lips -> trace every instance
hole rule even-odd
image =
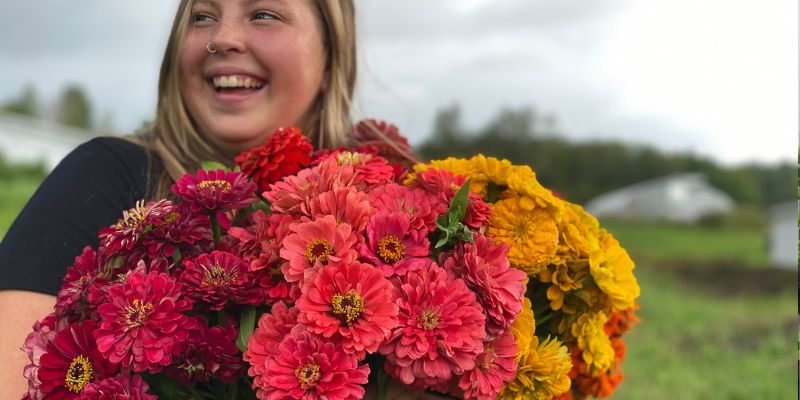
[[[226,105],[233,105],[253,97],[268,86],[268,80],[244,70],[238,68],[228,67],[213,69],[206,77],[206,83],[211,87],[213,96],[218,101]]]

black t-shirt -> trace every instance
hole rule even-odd
[[[113,224],[121,217],[123,212],[135,206],[136,201],[152,197],[148,192],[150,187],[154,187],[154,178],[148,186],[149,177],[155,177],[160,170],[159,164],[150,162],[150,157],[143,147],[119,138],[98,137],[80,145],[64,158],[43,182],[15,220],[0,244],[0,289],[17,289],[57,295],[67,269],[86,246],[98,247],[97,233],[100,229]]]

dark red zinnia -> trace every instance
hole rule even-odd
[[[157,396],[147,393],[149,387],[139,374],[122,374],[91,383],[83,390],[77,400],[157,400]]]
[[[251,178],[258,186],[260,192],[266,191],[271,184],[279,181],[284,177],[294,174],[310,164],[310,154],[313,148],[298,128],[291,126],[279,129],[271,135],[265,144],[239,154],[235,160],[241,171]]]
[[[235,254],[222,251],[214,250],[210,254],[204,253],[193,259],[186,259],[182,261],[185,268],[179,277],[184,286],[184,292],[195,301],[201,301],[207,303],[212,310],[220,310],[230,298],[237,297],[247,282],[247,263]]]
[[[80,255],[76,257],[72,265],[67,271],[64,281],[59,291],[56,301],[55,309],[58,314],[64,316],[68,315],[80,316],[86,304],[80,301],[87,293],[87,289],[92,282],[98,271],[96,261],[96,253],[90,246],[86,246]]]
[[[174,378],[184,385],[189,385],[201,382],[206,382],[214,378],[229,384],[234,383],[242,374],[245,370],[245,365],[242,360],[235,342],[238,331],[234,323],[226,327],[218,326],[208,327],[205,321],[200,317],[196,317],[198,327],[188,339],[185,345],[185,349],[165,371],[167,375]]]
[[[171,186],[171,191],[178,196],[195,211],[213,212],[243,208],[258,200],[254,196],[256,185],[247,180],[246,176],[240,172],[232,171],[225,171],[221,169],[207,171],[200,169],[195,175],[185,174],[176,183]]]

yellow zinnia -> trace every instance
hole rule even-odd
[[[608,317],[602,312],[584,314],[579,317],[572,326],[571,333],[577,339],[578,347],[583,351],[582,356],[583,360],[595,371],[603,371],[609,369],[614,359],[615,354],[610,340],[603,329]]]
[[[521,207],[519,198],[511,198],[502,200],[491,206],[492,214],[485,234],[496,242],[503,242],[509,245],[508,258],[513,265],[532,276],[544,269],[551,261],[556,251],[558,242],[558,230],[555,218],[546,209],[535,207],[529,211]]]
[[[535,332],[535,320],[531,302],[527,297],[523,297],[523,305],[521,311],[511,326],[511,331],[515,338],[518,348],[517,362],[525,354],[529,351],[532,339]]]
[[[599,238],[590,254],[590,268],[591,274],[597,285],[609,298],[615,310],[620,311],[628,309],[632,307],[635,299],[640,295],[640,288],[633,273],[634,264],[630,257],[613,236],[602,229]]]
[[[570,388],[571,383],[568,373],[572,367],[572,363],[567,347],[562,345],[556,338],[549,337],[540,343],[538,337],[533,336],[530,350],[525,354],[519,364],[515,380],[506,383],[497,399],[512,400],[547,400],[567,392]]]

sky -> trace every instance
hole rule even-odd
[[[555,117],[557,133],[573,140],[615,139],[653,146],[668,151],[691,151],[728,164],[756,161],[769,163],[796,159],[798,144],[798,11],[797,0],[521,0],[357,0],[360,76],[355,103],[355,118],[371,117],[394,122],[413,143],[420,143],[429,135],[436,110],[459,103],[464,126],[475,131],[487,123],[503,107],[530,107]],[[42,99],[52,102],[68,83],[78,83],[87,90],[99,117],[109,116],[117,130],[129,132],[154,115],[158,70],[177,0],[82,0],[79,4],[57,0],[5,3],[0,43],[0,100],[16,97],[25,85],[34,85]]]

